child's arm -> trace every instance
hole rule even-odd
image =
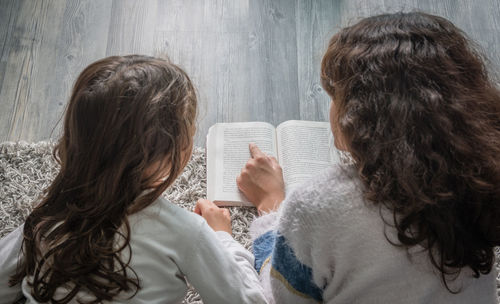
[[[8,283],[10,276],[15,273],[19,258],[19,256],[23,238],[22,234],[24,225],[22,225],[0,240],[0,304],[7,303],[12,303],[21,295],[21,284],[18,284],[12,287],[9,287]]]
[[[195,287],[206,304],[215,303],[266,303],[262,288],[259,282],[258,276],[253,267],[253,255],[237,242],[226,232],[221,231],[215,232],[209,227],[204,219],[199,227],[197,237],[192,241],[197,250],[191,250],[186,258],[179,262],[180,268],[186,276],[188,281]]]

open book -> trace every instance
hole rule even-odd
[[[293,187],[299,185],[330,165],[340,161],[334,145],[329,122],[298,121],[291,120],[282,123],[276,128],[269,123],[261,122],[229,123],[218,123],[212,126],[208,131],[206,147],[207,153],[207,198],[220,206],[253,206],[237,188],[236,179],[242,169],[251,156],[249,150],[249,143],[255,143],[264,153],[276,157],[283,170],[285,186],[285,191],[289,192]]]

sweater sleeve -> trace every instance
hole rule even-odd
[[[266,297],[270,303],[313,303],[322,302],[322,289],[313,281],[311,264],[305,261],[309,259],[299,259],[296,254],[297,246],[307,246],[314,237],[313,232],[308,225],[308,216],[299,213],[296,207],[304,204],[300,195],[294,192],[286,198],[278,211],[259,218],[251,224],[251,233],[255,258],[255,267],[259,274],[259,278],[264,290]],[[299,235],[300,242],[290,238],[291,235]]]
[[[8,283],[10,276],[14,274],[19,260],[20,250],[22,245],[23,237],[22,233],[24,225],[22,225],[0,240],[0,303],[13,303],[21,294],[21,284],[18,284],[12,287],[9,287]]]
[[[199,228],[197,239],[195,241],[196,250],[192,250],[186,258],[181,261],[180,267],[182,271],[186,276],[188,281],[192,284],[206,304],[217,303],[266,303],[262,288],[259,283],[257,272],[253,268],[253,255],[238,243],[226,232],[214,232],[203,219]]]

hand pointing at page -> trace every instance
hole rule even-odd
[[[236,180],[238,187],[252,204],[256,206],[259,212],[269,212],[277,209],[285,197],[284,188],[284,184],[282,170],[276,159],[263,153],[255,144],[251,143],[249,146],[251,157],[246,164],[239,175]]]

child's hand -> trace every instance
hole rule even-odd
[[[254,144],[250,144],[249,148],[252,157],[246,164],[241,173],[237,178],[237,184],[239,188],[244,194],[257,208],[259,212],[268,212],[277,209],[285,197],[284,186],[284,182],[281,168],[277,161],[274,157],[270,157],[265,154]]]
[[[232,234],[231,219],[229,210],[224,208],[220,208],[211,201],[204,199],[199,199],[196,204],[194,211],[197,214],[203,217],[207,222],[210,227],[215,231],[224,231]]]

